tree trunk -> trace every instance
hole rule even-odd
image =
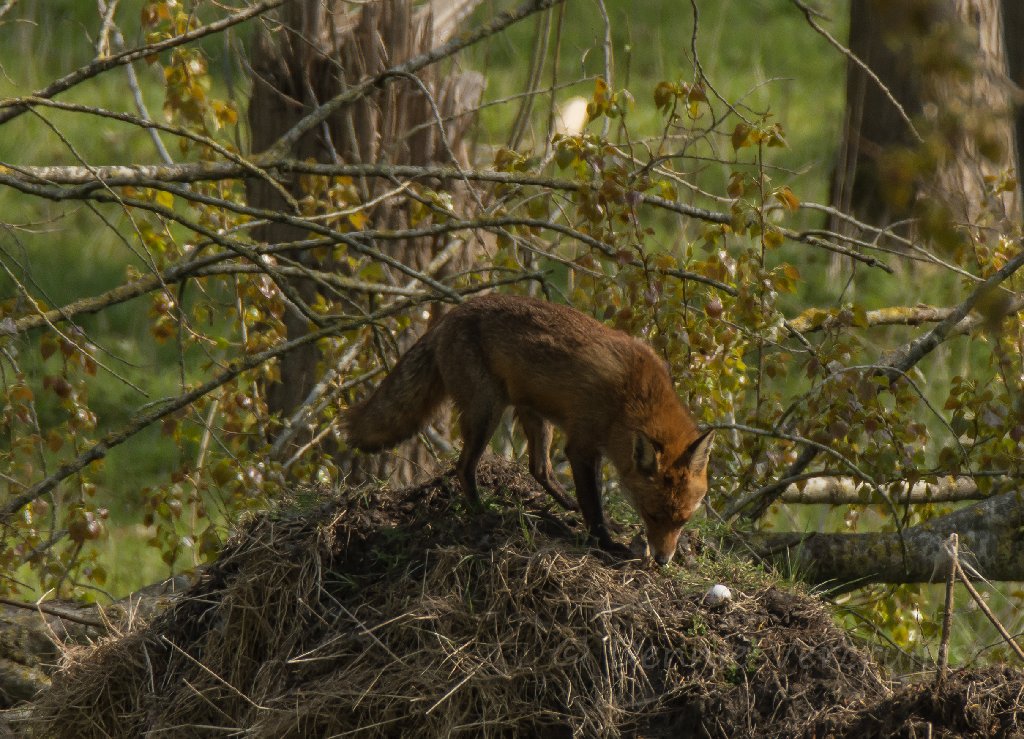
[[[1019,0],[1002,0],[1003,20],[1003,38],[1006,51],[1009,80],[1016,87],[1012,98],[1015,110],[1014,121],[1016,163],[1018,175],[1024,173],[1024,4]]]
[[[1020,200],[1016,186],[993,198],[988,193],[992,179],[1017,172],[1016,139],[1008,74],[1009,65],[1000,0],[931,0],[915,3],[880,0],[851,0],[849,50],[875,73],[879,81],[872,80],[860,65],[850,60],[847,69],[847,99],[843,138],[833,178],[832,205],[840,210],[872,224],[884,225],[915,216],[925,234],[936,235],[929,220],[941,214],[946,222],[992,224],[1019,218]],[[841,232],[850,230],[837,218],[831,226]]]
[[[899,110],[879,84],[858,64],[848,59],[843,134],[833,180],[831,198],[833,206],[862,220],[886,224],[899,207],[891,193],[887,192],[881,167],[886,152],[896,147],[910,146],[915,139]],[[905,111],[915,114],[921,110],[920,91],[917,76],[912,73],[903,50],[890,42],[886,30],[891,22],[889,15],[895,11],[888,3],[879,4],[871,0],[852,0],[850,7],[849,50],[878,76],[879,80]],[[833,230],[843,230],[842,222],[833,224]]]
[[[928,192],[948,204],[955,220],[1004,227],[1019,221],[1020,207],[1019,188],[1015,186],[1000,196],[990,197],[991,183],[1009,172],[1013,179],[1017,179],[1015,122],[1011,101],[1008,56],[1004,36],[1001,0],[955,0],[956,18],[966,30],[966,49],[963,53],[968,65],[969,74],[938,74],[930,77],[927,98],[935,103],[941,131],[949,148],[948,156],[940,162],[934,191]]]
[[[434,47],[455,33],[457,23],[479,0],[447,0],[413,8],[411,0],[385,0],[356,5],[338,0],[296,0],[279,9],[280,26],[265,25],[258,39],[252,65],[254,84],[249,110],[252,151],[262,152],[310,111],[352,85]],[[463,115],[476,107],[483,89],[479,74],[452,74],[442,80],[435,66],[418,74],[422,87],[411,79],[395,79],[369,96],[346,106],[300,140],[290,155],[325,162],[404,164],[468,164],[465,134],[473,116]],[[279,366],[280,380],[267,387],[268,410],[286,420],[298,410],[324,371],[317,346],[309,345],[282,358]],[[448,244],[423,238],[375,245],[406,264],[421,270]],[[394,229],[406,226],[404,204],[385,198],[369,210],[367,228]],[[289,208],[282,195],[264,181],[251,179],[247,187],[251,205],[282,210]],[[405,480],[431,462],[421,444],[395,452],[403,462],[390,481]],[[272,223],[253,233],[256,239],[270,243],[286,243],[306,236],[287,226]],[[379,177],[353,183],[361,203],[371,202],[396,185]],[[289,340],[309,332],[309,319],[293,304],[288,304],[283,318]],[[286,256],[304,265],[328,270],[344,268],[322,255],[296,251]],[[350,483],[369,474],[385,478],[389,476],[374,460],[362,459],[351,469]],[[344,309],[372,310],[373,297],[326,296]],[[295,279],[291,287],[308,306],[318,299],[318,288],[311,280]],[[426,324],[414,322],[413,329],[397,339],[398,347],[406,347]],[[467,248],[447,265],[447,272],[455,271],[469,259]],[[296,200],[305,196],[298,180],[286,184]],[[446,121],[444,135],[451,149],[444,149],[436,118]],[[385,269],[384,282],[407,281]],[[459,190],[450,183],[429,183],[436,189]],[[291,444],[305,443],[311,434],[295,436]]]

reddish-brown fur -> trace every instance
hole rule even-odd
[[[677,397],[665,365],[648,345],[566,306],[523,297],[488,295],[462,303],[442,318],[400,360],[370,398],[349,410],[346,421],[349,445],[368,452],[392,446],[415,434],[444,399],[450,396],[459,412],[464,446],[456,470],[469,500],[477,502],[476,467],[506,407],[513,406],[527,438],[531,473],[561,505],[571,506],[553,475],[549,455],[553,423],[564,431],[579,505],[590,532],[606,550],[624,551],[607,532],[600,496],[600,462],[603,454],[611,460],[631,501],[645,524],[649,544],[660,563],[667,563],[674,553],[680,531],[705,496],[711,432],[701,435]]]

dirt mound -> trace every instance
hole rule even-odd
[[[872,707],[884,707],[886,721],[924,711],[924,695],[897,705],[878,667],[833,624],[828,610],[815,598],[776,588],[762,572],[702,548],[694,535],[689,562],[667,570],[609,560],[579,541],[580,523],[558,511],[518,467],[494,461],[481,467],[480,481],[493,503],[487,512],[467,512],[447,477],[400,493],[364,489],[260,517],[242,528],[220,558],[184,598],[147,627],[67,655],[65,666],[33,706],[33,731],[54,736],[222,735],[224,731],[258,737],[367,736],[733,736],[879,734],[884,724],[871,725]],[[703,595],[717,581],[732,588],[734,600],[713,608]]]
[[[855,707],[846,714],[838,713],[821,722],[816,728],[816,736],[855,736],[861,739],[888,737],[967,737],[981,739],[991,737],[1022,737],[1024,733],[1024,679],[1020,671],[1007,668],[991,668],[983,670],[955,670],[941,680],[930,679],[926,682],[901,687],[889,697],[871,705]]]

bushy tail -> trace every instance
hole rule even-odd
[[[367,452],[376,451],[394,446],[412,436],[423,426],[446,395],[441,377],[435,361],[435,348],[429,331],[407,351],[368,399],[352,407],[346,412],[345,427],[349,446]]]

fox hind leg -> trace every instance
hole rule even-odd
[[[564,509],[572,511],[579,509],[566,495],[565,491],[555,478],[550,459],[550,448],[553,437],[553,427],[542,416],[531,409],[521,406],[516,406],[516,414],[527,440],[530,473],[547,493]]]
[[[480,501],[476,477],[477,466],[491,438],[495,432],[507,403],[499,389],[491,384],[477,381],[471,385],[463,385],[461,389],[452,393],[455,403],[461,414],[459,423],[463,440],[463,446],[456,468],[458,478],[468,499],[472,505],[479,505]]]

